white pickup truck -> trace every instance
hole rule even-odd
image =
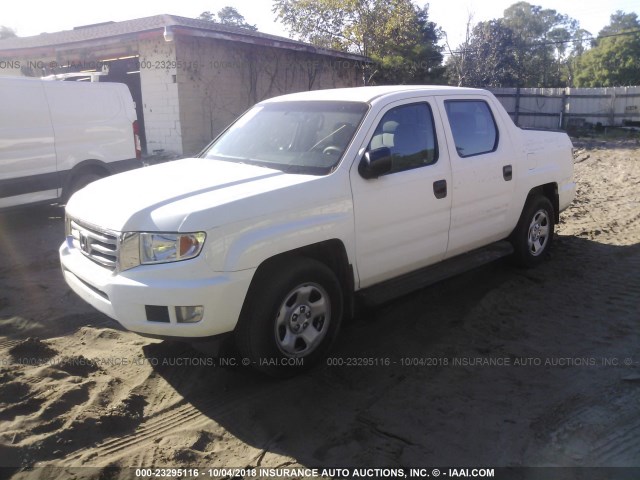
[[[216,139],[198,156],[101,179],[74,194],[66,208],[66,240],[59,249],[63,273],[69,286],[94,307],[120,322],[125,328],[144,335],[194,340],[232,332],[244,361],[268,373],[305,369],[323,357],[336,337],[342,320],[351,314],[358,299],[373,304],[401,295],[466,269],[508,254],[525,267],[541,262],[550,249],[559,212],[568,207],[575,194],[571,142],[565,133],[522,130],[515,125],[499,102],[488,91],[450,87],[396,86],[311,91],[273,98],[255,105]]]

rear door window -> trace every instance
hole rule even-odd
[[[460,157],[467,157],[484,154],[495,151],[498,147],[499,133],[493,115],[489,106],[484,100],[445,100],[445,106],[457,152]]]

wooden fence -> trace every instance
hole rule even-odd
[[[640,125],[640,87],[584,88],[498,88],[490,89],[506,109],[516,124],[522,127],[528,127],[548,129],[566,129],[572,127],[581,127],[585,125],[621,126],[633,124]]]

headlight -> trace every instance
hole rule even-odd
[[[199,255],[202,249],[206,236],[205,232],[187,233],[143,233],[125,233],[121,235],[119,258],[121,271],[129,269],[138,265],[166,263],[191,259]]]

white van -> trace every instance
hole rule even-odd
[[[74,192],[101,177],[142,166],[135,106],[127,86],[119,83],[71,82],[15,77],[0,77],[0,209],[42,202],[65,201]]]

